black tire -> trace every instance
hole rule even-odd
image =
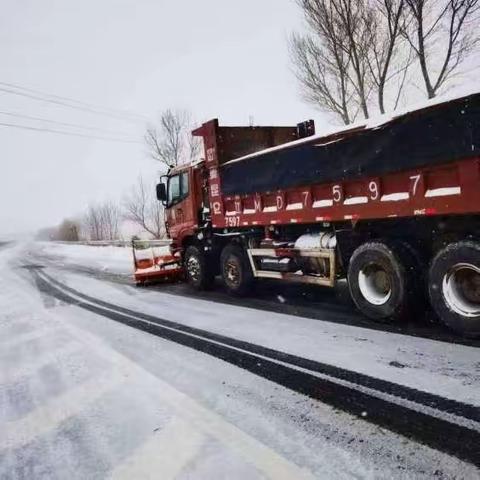
[[[416,312],[422,302],[424,288],[422,279],[423,272],[417,256],[409,245],[400,242],[378,241],[371,241],[363,244],[355,250],[349,262],[348,275],[348,283],[351,296],[358,309],[369,318],[386,323],[391,323],[406,319],[410,315]]]
[[[221,271],[223,283],[229,293],[236,296],[243,296],[247,294],[251,291],[254,282],[254,278],[247,254],[241,246],[233,244],[226,245],[221,253],[220,260]]]
[[[454,331],[463,336],[470,338],[480,338],[480,243],[472,240],[466,240],[449,244],[438,252],[432,261],[429,271],[428,284],[430,301],[441,322]]]
[[[187,249],[184,256],[184,268],[187,281],[195,290],[206,290],[212,288],[214,281],[214,276],[212,268],[208,263],[208,259],[201,247],[195,245],[191,245]]]

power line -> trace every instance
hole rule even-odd
[[[77,133],[45,128],[26,126],[28,125],[23,125],[7,123],[0,122],[0,126],[22,129],[40,132],[45,132],[64,135],[69,136],[73,136],[99,140],[116,142],[125,143],[144,143],[137,140],[129,140],[110,137],[106,137]]]
[[[3,87],[0,87],[0,91],[10,94],[24,97],[44,102],[58,105],[95,114],[107,116],[118,119],[122,119],[137,122],[143,122],[148,121],[148,117],[122,110],[116,110],[93,105],[70,98],[46,93],[4,82],[0,82]]]
[[[72,123],[57,121],[40,117],[26,115],[18,113],[12,112],[0,111],[0,114],[3,115],[31,120],[44,122],[52,124],[83,129],[92,131],[96,131],[116,135],[128,135],[124,132],[121,132],[104,129],[98,127],[88,126]]]
[[[19,90],[21,90],[35,94],[78,104],[89,108],[101,110],[105,112],[110,112],[116,114],[125,115],[135,117],[144,121],[149,119],[144,115],[140,114],[126,110],[120,109],[115,109],[110,107],[106,107],[93,104],[82,101],[69,97],[43,92],[38,90],[25,87],[17,84],[4,82],[0,81],[0,85],[1,85]]]
[[[106,112],[104,112],[88,107],[73,105],[59,100],[44,98],[39,96],[0,87],[0,91],[14,95],[20,96],[36,100],[47,103],[55,104],[74,109],[84,111],[98,115],[102,115],[118,119],[122,119],[130,121],[138,122],[142,121],[143,122],[146,120],[135,119],[132,117],[128,117],[117,114]]]

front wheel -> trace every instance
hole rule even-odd
[[[422,290],[421,283],[422,272],[415,255],[408,246],[399,242],[377,241],[365,243],[356,249],[349,262],[348,281],[350,292],[353,300],[359,310],[368,317],[378,321],[387,322],[393,322],[405,319],[414,309],[418,305]]]
[[[220,261],[223,282],[228,292],[233,295],[240,296],[246,295],[251,289],[253,285],[254,279],[253,273],[246,252],[241,246],[233,244],[228,244],[222,251]]]
[[[208,262],[208,259],[203,250],[199,247],[195,245],[191,245],[186,250],[184,258],[184,267],[188,283],[196,290],[205,290],[211,288],[214,282],[214,275],[211,267]]]
[[[450,244],[438,252],[431,264],[429,275],[429,292],[431,304],[441,321],[450,328],[463,336],[474,338],[480,337],[480,243],[473,241],[461,241]]]

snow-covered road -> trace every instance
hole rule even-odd
[[[478,478],[480,423],[480,366],[477,348],[225,304],[138,289],[125,284],[108,282],[58,268],[55,262],[38,262],[44,247],[35,245],[7,245],[0,252],[0,478],[329,478]],[[81,265],[82,255],[62,248],[63,261]],[[90,259],[85,266],[106,270],[99,259]],[[125,274],[120,266],[115,273]]]

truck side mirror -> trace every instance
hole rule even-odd
[[[168,199],[167,198],[166,187],[164,183],[160,183],[156,185],[156,195],[158,200],[164,202]]]

